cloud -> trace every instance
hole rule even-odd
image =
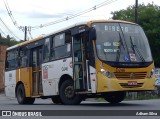
[[[34,18],[59,18],[63,16],[61,15],[54,15],[42,14],[30,14],[29,17]]]
[[[103,2],[107,0],[79,0],[81,1],[73,0],[7,0],[10,8],[15,19],[19,26],[35,26],[43,24],[52,22],[75,14],[85,10]],[[132,1],[126,0],[117,0],[117,1],[109,5],[104,6],[91,12],[70,20],[44,28],[33,31],[32,32],[32,36],[36,36],[39,34],[43,33],[47,34],[48,32],[58,28],[68,26],[66,25],[73,24],[78,22],[85,21],[95,19],[107,19],[111,17],[110,13],[112,12],[110,11],[116,11],[121,9],[125,9],[128,5],[133,5],[135,4],[135,0],[130,0]],[[13,24],[7,13],[6,9],[4,5],[3,0],[0,0],[0,15],[1,17],[12,31],[13,31],[19,36],[23,38],[23,32],[19,31],[16,28]],[[160,5],[160,0],[139,0],[139,3],[143,2],[146,3],[154,1],[156,5],[157,4]]]
[[[69,11],[71,10],[66,10],[66,11],[62,13],[59,13],[55,12],[57,13],[53,12],[47,12],[35,10],[31,10],[33,11],[14,11],[12,12],[18,16],[21,16],[29,18],[56,18],[57,19],[62,18],[76,14],[78,12]]]
[[[60,14],[54,14],[56,15],[52,14],[47,14],[39,12],[31,12],[33,13],[29,13],[27,16],[27,17],[34,18],[60,18],[64,16]]]

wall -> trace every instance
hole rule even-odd
[[[0,90],[1,92],[4,88],[4,72],[5,62],[6,50],[7,46],[0,44]]]

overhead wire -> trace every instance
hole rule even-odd
[[[8,3],[7,0],[3,0],[5,7],[11,20],[15,27],[19,29],[19,31],[21,27],[19,26],[17,22],[13,16]]]
[[[1,33],[5,36],[7,36],[4,29],[6,29],[3,24],[4,23],[0,22],[0,33]]]
[[[2,19],[1,17],[0,20],[1,22],[4,26],[14,38],[21,39],[17,37],[10,29],[5,23]]]
[[[105,6],[114,2],[118,0],[107,0],[90,8],[80,12],[66,17],[55,21],[43,24],[36,26],[32,26],[29,32],[28,32],[31,38],[32,38],[31,31],[31,29],[34,30],[45,27],[49,26],[65,21],[69,20],[82,15],[97,9],[101,7]],[[5,6],[9,16],[13,24],[20,30],[24,32],[23,27],[19,26],[17,22],[13,16],[9,6],[7,0],[3,0]],[[6,27],[6,25],[0,17],[0,20],[11,34],[15,37],[19,39],[21,38],[19,38],[15,35],[14,34],[9,28],[7,25]]]
[[[12,14],[11,10],[7,1],[8,0],[3,0],[5,7],[10,18],[14,26],[19,30],[23,31],[22,28],[23,27],[20,27],[15,19]],[[20,38],[15,35],[5,23],[0,17],[2,23],[3,23],[7,30],[10,32],[13,37],[20,40]]]
[[[87,13],[97,9],[104,6],[112,3],[118,0],[108,0],[106,1],[105,1],[97,5],[96,5],[93,7],[83,11],[73,15],[68,16],[64,18],[51,22],[39,25],[40,26],[34,26],[33,25],[32,30],[34,30],[45,27],[56,24],[61,22],[66,21],[70,19],[74,18]]]
[[[0,28],[1,33],[5,36],[7,36],[4,31]]]
[[[4,35],[5,36],[7,36],[7,34],[6,34],[4,29],[6,29],[3,24],[4,23],[0,23],[0,33]],[[0,7],[0,12],[1,14],[5,14],[4,10],[1,8]]]
[[[29,36],[32,40],[33,38],[31,32],[31,26],[29,26],[28,25],[27,30],[29,34],[28,38]]]
[[[33,39],[31,32],[32,31],[28,31],[30,38]]]

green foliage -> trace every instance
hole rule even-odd
[[[154,61],[156,67],[160,67],[160,52],[159,54],[160,50],[160,33],[148,32],[146,32],[147,38],[148,36],[150,46],[151,48],[152,54]]]
[[[160,97],[158,93],[156,92],[159,90],[154,90],[156,91],[152,91],[138,92],[127,92],[127,94],[125,100],[142,100],[155,99],[160,99]]]
[[[138,9],[138,23],[144,30],[148,38],[152,53],[152,54],[155,64],[156,67],[160,67],[160,52],[159,54],[160,48],[160,16],[160,6],[159,6],[152,4],[145,5],[143,4],[139,4]],[[129,6],[125,11],[123,8],[123,10],[112,12],[110,13],[113,15],[112,19],[118,20],[122,20],[134,22],[134,6]]]
[[[17,44],[21,42],[22,41],[17,41],[9,36],[8,34],[7,37],[7,38],[2,37],[0,33],[0,44],[7,45],[8,46],[12,46]]]

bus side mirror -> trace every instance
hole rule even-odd
[[[96,40],[96,29],[93,27],[92,27],[89,32],[90,41],[91,40]]]

